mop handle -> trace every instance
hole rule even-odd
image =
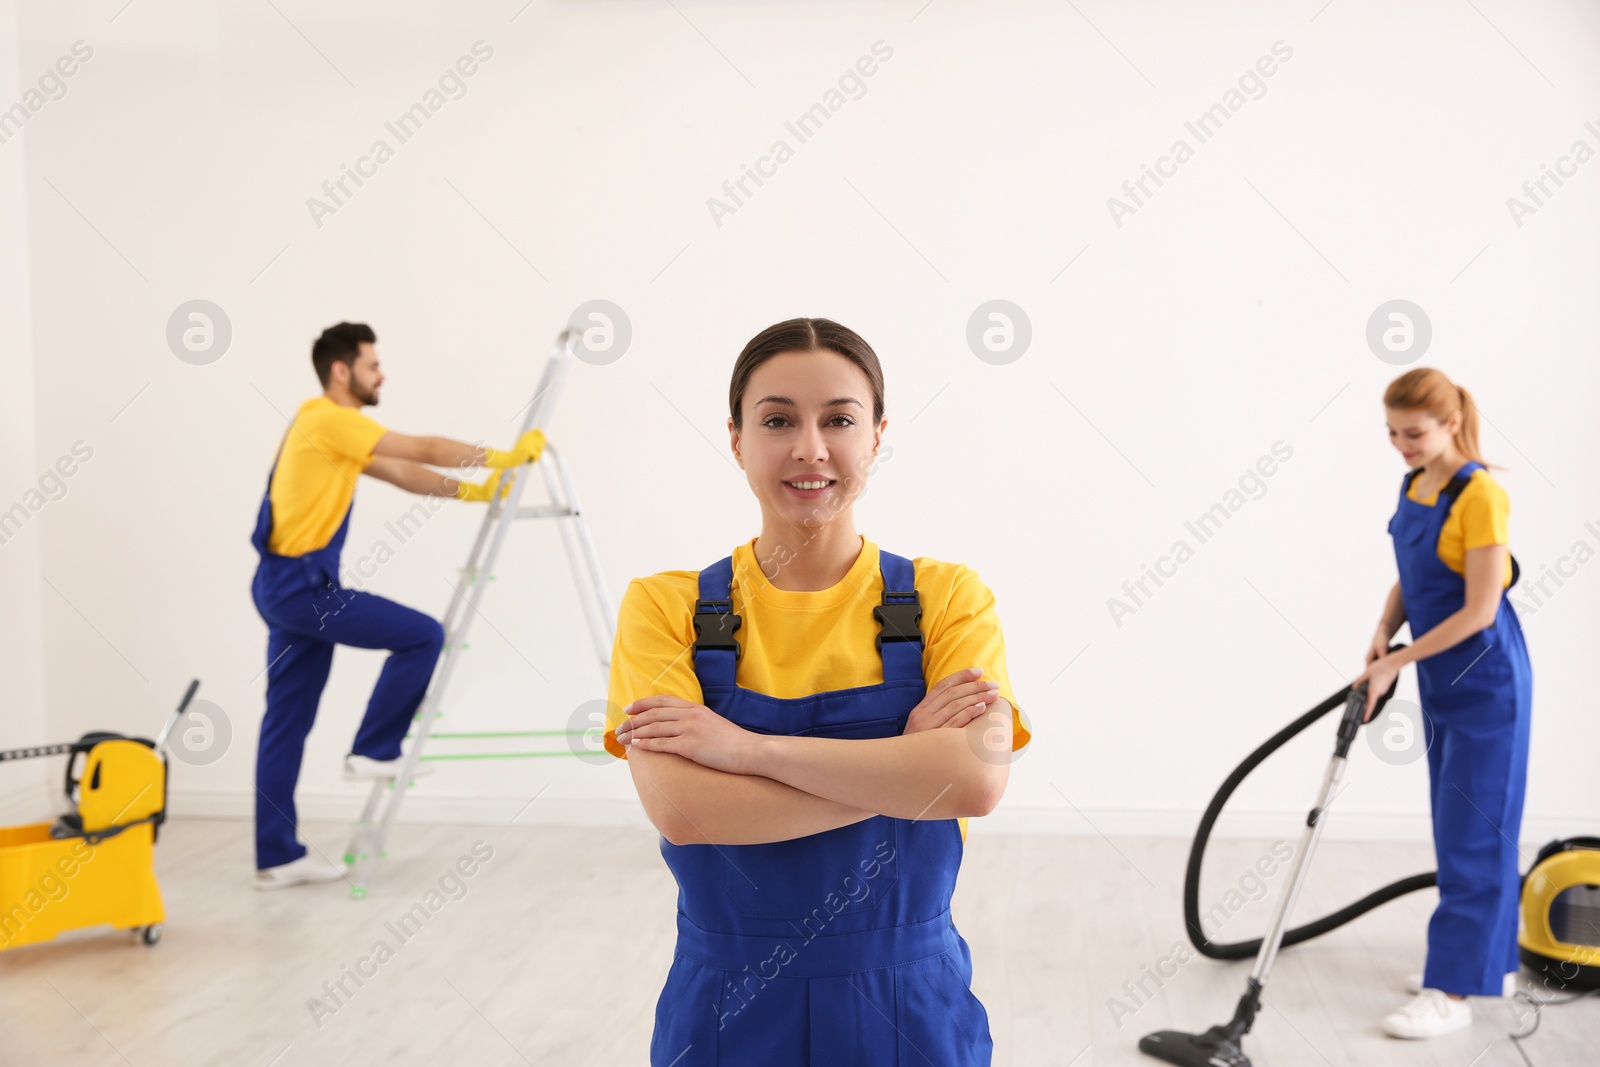
[[[0,750],[0,764],[9,760],[34,759],[40,756],[64,756],[71,752],[79,741],[63,741],[55,745],[33,745],[26,748],[16,748]],[[189,682],[189,688],[184,692],[182,700],[178,702],[178,709],[161,729],[161,733],[153,747],[159,752],[162,745],[167,744],[167,737],[193,699],[195,690],[200,688],[200,679],[196,678]]]
[[[167,739],[184,713],[198,688],[201,681],[197,678],[192,680],[178,706],[166,722],[154,743],[154,750],[159,753],[163,748]]]
[[[0,750],[0,764],[9,760],[34,759],[40,756],[65,756],[77,745],[78,741],[63,741],[55,745],[33,745],[27,748],[15,748]],[[178,709],[161,729],[161,734],[156,739],[154,747],[157,752],[161,751],[161,746],[167,743],[167,736],[183,717],[183,713],[193,699],[195,690],[200,688],[200,679],[196,678],[189,682],[189,688],[184,692],[182,700],[178,702]]]

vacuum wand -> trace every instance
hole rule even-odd
[[[1176,1031],[1157,1031],[1140,1039],[1140,1050],[1161,1060],[1187,1067],[1252,1067],[1241,1046],[1242,1037],[1249,1032],[1261,1005],[1261,994],[1284,938],[1289,918],[1309,867],[1309,861],[1324,828],[1326,811],[1334,799],[1347,762],[1348,751],[1365,717],[1368,690],[1365,682],[1351,687],[1339,726],[1335,748],[1303,830],[1289,883],[1277,902],[1244,992],[1230,1021],[1198,1034]]]
[[[1296,861],[1288,887],[1280,897],[1250,977],[1260,986],[1264,986],[1283,939],[1287,921],[1302,887],[1312,853],[1320,839],[1325,822],[1323,815],[1334,798],[1346,766],[1349,748],[1359,730],[1366,709],[1367,685],[1363,683],[1352,687],[1338,730],[1335,750],[1325,771],[1317,799],[1307,818],[1296,853]]]

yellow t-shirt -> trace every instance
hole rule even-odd
[[[1492,545],[1508,545],[1509,498],[1501,486],[1493,480],[1487,469],[1480,468],[1473,473],[1457,498],[1441,530],[1437,545],[1437,557],[1451,570],[1464,575],[1465,552],[1470,549]],[[1416,495],[1417,481],[1413,480],[1407,492],[1408,499],[1426,506],[1436,506],[1438,491],[1424,500]],[[1510,586],[1512,574],[1509,550],[1504,568],[1503,588]]]
[[[342,522],[353,497],[356,479],[371,462],[374,447],[387,430],[357,409],[342,406],[324,395],[301,404],[283,440],[269,491],[274,521],[267,548],[278,555],[299,556],[326,546]]]
[[[877,684],[883,681],[882,661],[873,643],[880,629],[871,608],[881,603],[883,588],[878,546],[863,536],[860,555],[840,583],[821,591],[784,590],[770,584],[757,560],[752,539],[733,552],[732,609],[743,620],[736,636],[743,648],[735,676],[738,686],[778,698],[806,697],[816,693]],[[614,736],[626,705],[646,696],[667,694],[703,704],[703,696],[690,649],[695,639],[692,616],[698,595],[698,571],[673,570],[630,581],[621,603],[610,669],[605,748],[624,760],[627,752]],[[967,566],[920,557],[911,561],[922,610],[923,675],[929,687],[961,668],[983,666],[982,679],[998,681],[998,693],[1013,706],[1013,750],[1021,749],[1031,737],[1009,682],[1002,633],[992,593]],[[967,819],[960,820],[964,841]]]

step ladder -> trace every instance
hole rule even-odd
[[[442,622],[445,633],[444,655],[420,707],[413,738],[395,778],[375,781],[344,856],[354,897],[365,898],[374,863],[380,856],[435,720],[512,522],[534,519],[556,519],[605,682],[609,681],[610,654],[615,634],[615,608],[606,587],[595,546],[560,448],[548,440],[537,463],[505,470],[501,482],[508,485],[504,497],[491,500]],[[557,336],[537,390],[527,409],[518,436],[534,428],[546,428],[570,374],[582,334],[570,326]],[[521,500],[534,468],[542,474],[550,503],[523,505]]]

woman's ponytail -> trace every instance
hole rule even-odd
[[[1468,459],[1488,466],[1481,455],[1478,438],[1479,415],[1476,405],[1471,395],[1465,388],[1458,385],[1457,390],[1460,396],[1461,424],[1456,435],[1457,450]]]

